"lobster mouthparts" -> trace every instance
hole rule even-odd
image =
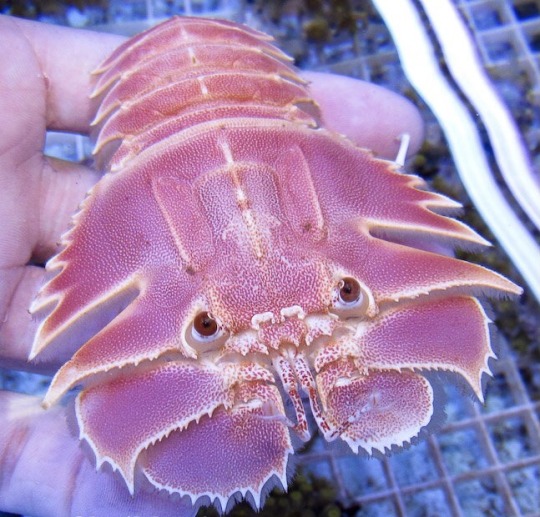
[[[285,487],[288,458],[293,452],[292,434],[307,441],[316,425],[327,440],[342,439],[355,451],[385,451],[412,441],[433,416],[433,388],[423,373],[436,369],[461,375],[482,400],[481,375],[489,373],[488,358],[493,357],[486,314],[475,295],[521,292],[512,282],[484,268],[428,250],[488,244],[467,226],[446,215],[460,205],[443,196],[426,191],[422,179],[401,173],[395,164],[377,158],[324,128],[306,85],[268,36],[230,22],[176,17],[124,43],[97,69],[94,96],[100,103],[95,120],[97,159],[108,171],[88,195],[63,241],[64,249],[46,265],[52,274],[31,309],[45,315],[33,345],[32,358],[44,351],[77,350],[56,374],[43,404],[52,405],[74,386],[83,386],[75,402],[80,435],[94,450],[98,467],[106,462],[119,471],[132,494],[141,476],[156,487],[197,500],[205,496],[224,509],[239,494],[260,507],[262,491],[279,482]],[[313,424],[305,414],[308,401]]]

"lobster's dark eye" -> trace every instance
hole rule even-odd
[[[199,337],[205,339],[211,338],[217,334],[219,330],[218,324],[215,319],[212,318],[208,312],[200,312],[195,318],[193,322],[193,330],[199,335],[193,337]]]
[[[370,305],[372,298],[371,293],[367,287],[359,281],[353,277],[343,276],[334,288],[332,295],[332,301],[330,309],[333,313],[337,314],[339,318],[345,319],[358,318],[365,318],[370,310]],[[372,314],[377,312],[375,309]]]
[[[349,305],[356,303],[361,298],[362,294],[362,290],[360,285],[356,279],[349,277],[345,277],[347,278],[343,278],[340,284],[339,297],[340,301],[344,304]]]

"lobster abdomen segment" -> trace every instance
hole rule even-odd
[[[157,126],[167,125],[169,134],[173,134],[188,127],[210,119],[218,123],[220,119],[238,116],[269,117],[316,125],[319,115],[317,107],[310,96],[305,83],[290,66],[288,57],[267,42],[267,38],[257,32],[234,25],[215,22],[206,25],[194,18],[173,18],[161,26],[127,42],[96,72],[100,74],[92,96],[102,99],[93,124],[99,132],[94,153],[99,153],[105,144],[116,139],[129,141],[144,131],[145,135]],[[139,141],[146,142],[147,137],[143,135]],[[100,161],[106,164],[108,157]]]

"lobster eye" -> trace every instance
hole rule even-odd
[[[361,318],[365,317],[370,305],[370,293],[367,287],[352,277],[342,277],[338,284],[334,288],[330,310],[341,318],[347,319],[354,318]]]
[[[358,281],[351,277],[347,277],[342,279],[340,283],[339,290],[339,301],[343,304],[348,306],[355,304],[361,299],[362,295],[362,290],[360,285]]]
[[[207,312],[202,312],[197,315],[193,321],[193,337],[196,339],[206,341],[216,336],[219,332],[219,326],[216,320]]]

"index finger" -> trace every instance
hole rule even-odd
[[[26,40],[28,47],[28,52],[34,55],[35,60],[27,59],[19,65],[26,67],[25,79],[30,82],[45,82],[47,94],[46,103],[46,125],[48,129],[84,133],[88,132],[89,123],[93,115],[89,97],[92,85],[91,71],[96,68],[105,57],[125,39],[120,36],[67,28],[0,15],[0,30],[6,43],[5,49],[13,48],[9,41]],[[39,68],[34,67],[36,62]]]
[[[51,129],[87,133],[95,107],[88,99],[92,88],[92,72],[125,38],[119,36],[56,26],[0,16],[0,27],[12,25],[20,35],[26,38],[35,54],[48,87],[47,108],[47,127]],[[347,135],[357,144],[373,150],[384,158],[392,158],[399,147],[396,138],[405,132],[410,134],[412,152],[420,146],[423,134],[422,121],[415,107],[404,98],[375,85],[345,77],[319,73],[306,73],[314,97],[320,105],[326,125],[331,129]],[[38,74],[29,71],[29,80],[39,80]]]

